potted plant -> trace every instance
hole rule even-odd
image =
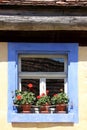
[[[27,112],[29,113],[31,108],[31,105],[34,104],[34,103],[36,99],[35,94],[33,92],[23,91],[16,90],[15,92],[16,98],[15,96],[14,104],[18,106],[22,106],[21,107],[24,113],[28,113]]]
[[[37,96],[37,99],[36,106],[39,106],[40,108],[40,113],[48,113],[49,112],[50,98],[49,96],[43,93],[41,95]]]
[[[57,94],[53,94],[55,95],[51,98],[51,104],[56,106],[56,112],[65,112],[63,113],[67,112],[67,107],[69,100],[69,99],[66,93],[62,92],[61,92]]]
[[[18,113],[22,112],[22,105],[21,107],[22,101],[22,95],[21,91],[17,90],[15,91],[15,95],[13,91],[12,93],[13,105],[14,109],[15,107]]]

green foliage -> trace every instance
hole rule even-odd
[[[33,92],[23,91],[16,90],[15,92],[15,96],[14,103],[15,105],[30,104],[37,104],[35,105],[39,106],[47,104],[53,104],[51,105],[61,104],[68,104],[69,100],[69,99],[66,93],[60,92],[62,93],[55,94],[51,99],[50,96],[47,95],[43,93],[42,95],[37,96],[37,101],[35,95]]]
[[[51,99],[51,103],[52,105],[61,104],[68,104],[69,100],[69,99],[66,93],[60,92],[62,93],[55,94]]]
[[[36,103],[37,106],[46,105],[46,104],[50,104],[50,97],[46,95],[42,95],[44,96],[40,96]]]
[[[34,103],[36,99],[35,94],[31,92],[26,91],[22,91],[16,90],[15,93],[16,96],[15,97],[14,104],[18,105],[27,104],[34,104]]]

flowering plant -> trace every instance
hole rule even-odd
[[[69,100],[69,99],[66,93],[61,92],[57,94],[53,94],[55,95],[51,98],[51,103],[52,105],[61,104],[68,104]]]
[[[14,104],[18,105],[27,104],[33,104],[35,102],[36,98],[34,93],[33,92],[23,91],[16,90],[15,92],[15,96],[16,95],[14,100]]]
[[[50,104],[50,97],[47,95],[43,93],[41,95],[37,96],[37,100],[36,105],[39,106],[43,105]]]

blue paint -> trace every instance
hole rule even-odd
[[[51,43],[8,43],[8,122],[74,122],[78,122],[78,45],[77,43],[69,44]],[[69,109],[69,113],[67,114],[21,114],[15,113],[14,109],[13,111],[12,100],[12,91],[16,91],[14,90],[17,89],[18,83],[17,84],[18,76],[17,78],[18,71],[18,67],[17,69],[18,63],[18,54],[22,54],[20,53],[25,54],[23,53],[34,54],[67,54],[68,56],[68,93],[70,98]]]
[[[74,118],[74,114],[73,113],[65,114],[22,114],[12,113],[10,117],[11,118],[11,122],[73,122]]]

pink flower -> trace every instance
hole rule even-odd
[[[63,89],[60,89],[60,92],[63,92]]]
[[[50,90],[46,90],[46,94],[48,95],[49,91]]]
[[[58,96],[58,94],[54,94],[54,96]]]
[[[46,93],[43,93],[42,92],[41,97],[46,95],[44,94]]]

